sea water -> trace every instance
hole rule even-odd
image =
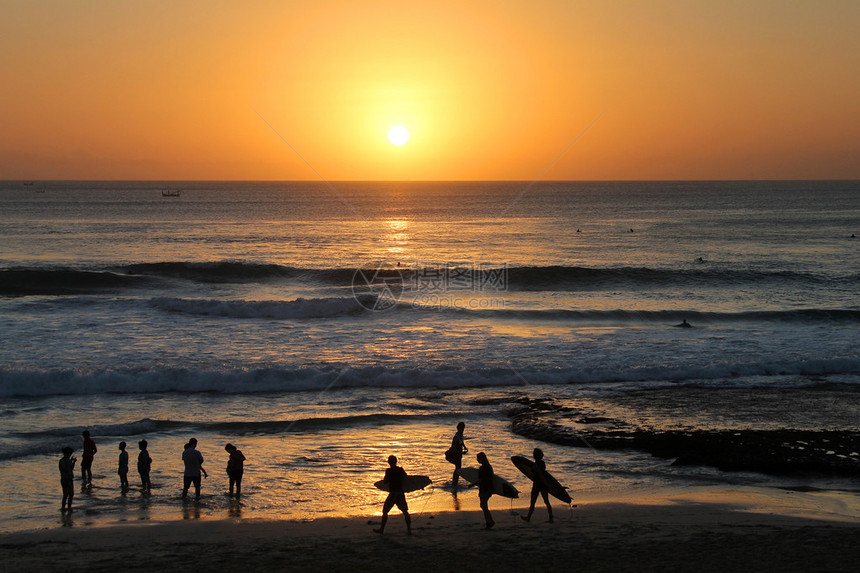
[[[749,484],[857,490],[856,478],[721,471],[705,465],[680,466],[636,448],[608,449],[568,443],[517,434],[510,420],[527,404],[544,403],[569,414],[552,422],[563,425],[583,416],[652,432],[676,428],[699,430],[830,430],[848,435],[860,427],[860,238],[860,182],[395,183],[187,182],[178,198],[161,196],[166,184],[147,182],[0,182],[0,464],[1,531],[64,524],[206,517],[312,517],[378,514],[384,494],[372,487],[394,453],[409,473],[430,475],[433,486],[410,496],[413,511],[477,507],[474,491],[451,492],[451,466],[443,458],[457,422],[465,421],[469,455],[485,450],[496,470],[527,494],[529,485],[507,458],[543,447],[550,471],[580,499],[691,485]],[[89,429],[97,443],[94,488],[78,490],[75,514],[60,519],[59,448],[71,444],[79,457],[83,429]],[[135,460],[138,440],[148,439],[153,463],[153,493],[121,492],[116,470],[119,441],[129,443],[132,486],[136,486]],[[209,474],[199,503],[181,503],[182,445],[197,436]],[[225,442],[236,444],[247,457],[242,500],[225,497]]]

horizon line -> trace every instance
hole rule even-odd
[[[532,179],[372,179],[333,179],[328,181],[335,183],[536,183],[612,183],[671,182],[675,183],[694,182],[854,182],[860,182],[860,178],[742,178],[714,179],[710,178],[696,179],[656,179],[541,179],[536,181]],[[159,179],[75,178],[57,178],[43,179],[16,178],[12,179],[0,179],[0,183],[70,182],[141,182],[164,183],[172,182],[265,183],[324,183],[319,179]]]

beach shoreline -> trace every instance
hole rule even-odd
[[[505,571],[559,567],[605,571],[640,571],[670,568],[675,571],[729,571],[733,570],[790,571],[816,570],[849,571],[856,567],[860,549],[855,542],[860,529],[860,515],[855,504],[841,515],[826,512],[819,515],[797,515],[804,507],[815,508],[803,492],[784,492],[780,495],[791,501],[780,508],[766,494],[750,491],[733,494],[727,490],[707,494],[703,491],[594,503],[582,503],[571,512],[556,505],[555,523],[546,523],[546,509],[539,504],[530,524],[521,520],[522,499],[512,511],[499,500],[490,502],[498,525],[487,532],[480,511],[443,511],[414,514],[412,536],[408,536],[400,513],[393,512],[384,536],[372,533],[380,517],[329,517],[300,521],[251,518],[128,523],[90,527],[61,527],[0,535],[0,558],[8,571],[39,571],[47,569],[70,571],[156,570],[169,571],[184,569],[229,571],[280,570],[353,570],[358,567],[380,570],[454,571],[463,569]]]

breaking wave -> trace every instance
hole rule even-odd
[[[819,376],[860,373],[860,357],[852,357],[787,362],[767,361],[739,363],[727,362],[696,365],[611,368],[600,369],[590,368],[517,369],[501,366],[488,366],[468,369],[452,367],[419,368],[370,366],[338,369],[332,366],[296,368],[280,367],[228,370],[213,370],[162,366],[150,368],[125,368],[85,371],[66,369],[0,369],[0,397],[67,395],[179,393],[210,392],[228,394],[338,390],[346,388],[450,388],[536,385],[545,384],[591,384],[662,381],[674,384],[711,382],[716,385],[745,384],[744,380],[752,377]]]
[[[341,287],[349,287],[357,280],[376,279],[408,289],[430,280],[446,279],[445,288],[523,291],[585,291],[617,288],[678,286],[762,286],[791,283],[816,287],[833,283],[856,282],[858,275],[834,277],[799,272],[738,270],[716,268],[660,269],[630,267],[598,268],[569,266],[523,267],[463,267],[437,266],[409,268],[366,268],[361,265],[351,268],[300,268],[282,265],[239,261],[214,261],[210,262],[165,262],[129,264],[117,267],[84,269],[60,268],[13,268],[0,270],[0,295],[10,296],[75,294],[111,289],[135,288],[155,284],[159,281],[175,279],[200,283],[262,283],[307,284]]]

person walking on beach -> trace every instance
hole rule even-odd
[[[383,481],[388,484],[389,492],[383,506],[383,513],[380,525],[381,526],[373,531],[381,535],[383,533],[388,519],[388,513],[395,504],[399,508],[403,515],[407,526],[407,533],[411,536],[411,518],[409,514],[403,486],[404,479],[407,475],[404,469],[397,466],[397,458],[393,455],[389,455],[388,462],[390,467],[386,469]]]
[[[542,496],[547,508],[549,516],[548,521],[553,523],[553,514],[546,484],[543,477],[546,472],[546,465],[543,459],[544,455],[540,448],[535,448],[533,454],[535,461],[534,467],[535,473],[530,499],[530,506],[527,515],[520,517],[525,521],[529,521],[535,509],[535,506],[538,495]]]
[[[119,442],[119,448],[120,452],[118,462],[118,470],[117,472],[120,478],[122,491],[126,491],[129,489],[128,476],[127,478],[128,470],[128,464],[129,456],[126,450],[126,441]]]
[[[486,529],[491,529],[495,524],[488,507],[488,501],[494,492],[494,472],[485,453],[481,452],[477,454],[477,461],[481,464],[478,471],[478,478],[480,506],[484,514]]]
[[[229,482],[229,495],[232,496],[234,491],[234,485],[237,498],[241,496],[241,485],[243,474],[245,457],[241,451],[232,444],[229,443],[225,445],[225,450],[229,453],[229,457],[227,465],[227,471]]]
[[[58,462],[62,492],[61,512],[71,511],[74,494],[74,468],[77,458],[71,456],[74,450],[70,447],[66,446],[61,449],[63,456]]]
[[[202,454],[196,449],[197,443],[196,438],[191,438],[186,446],[186,448],[182,455],[182,459],[185,466],[183,483],[182,498],[186,500],[189,487],[193,483],[195,487],[195,500],[199,500],[201,491],[201,474],[205,477],[209,477],[202,465],[204,461]]]
[[[141,485],[142,491],[149,492],[151,488],[150,476],[151,464],[152,460],[147,449],[149,443],[145,440],[140,440],[138,444],[140,451],[138,455],[137,467],[141,480]]]
[[[81,471],[82,485],[92,485],[92,473],[91,469],[94,457],[97,452],[97,447],[88,430],[84,430],[82,433],[83,439],[83,453],[81,463]]]
[[[459,422],[457,426],[457,430],[452,439],[451,446],[445,453],[446,460],[455,465],[452,478],[452,486],[456,488],[459,482],[459,471],[462,466],[462,458],[464,453],[468,453],[467,447],[465,446],[463,433],[465,428],[465,422]]]

